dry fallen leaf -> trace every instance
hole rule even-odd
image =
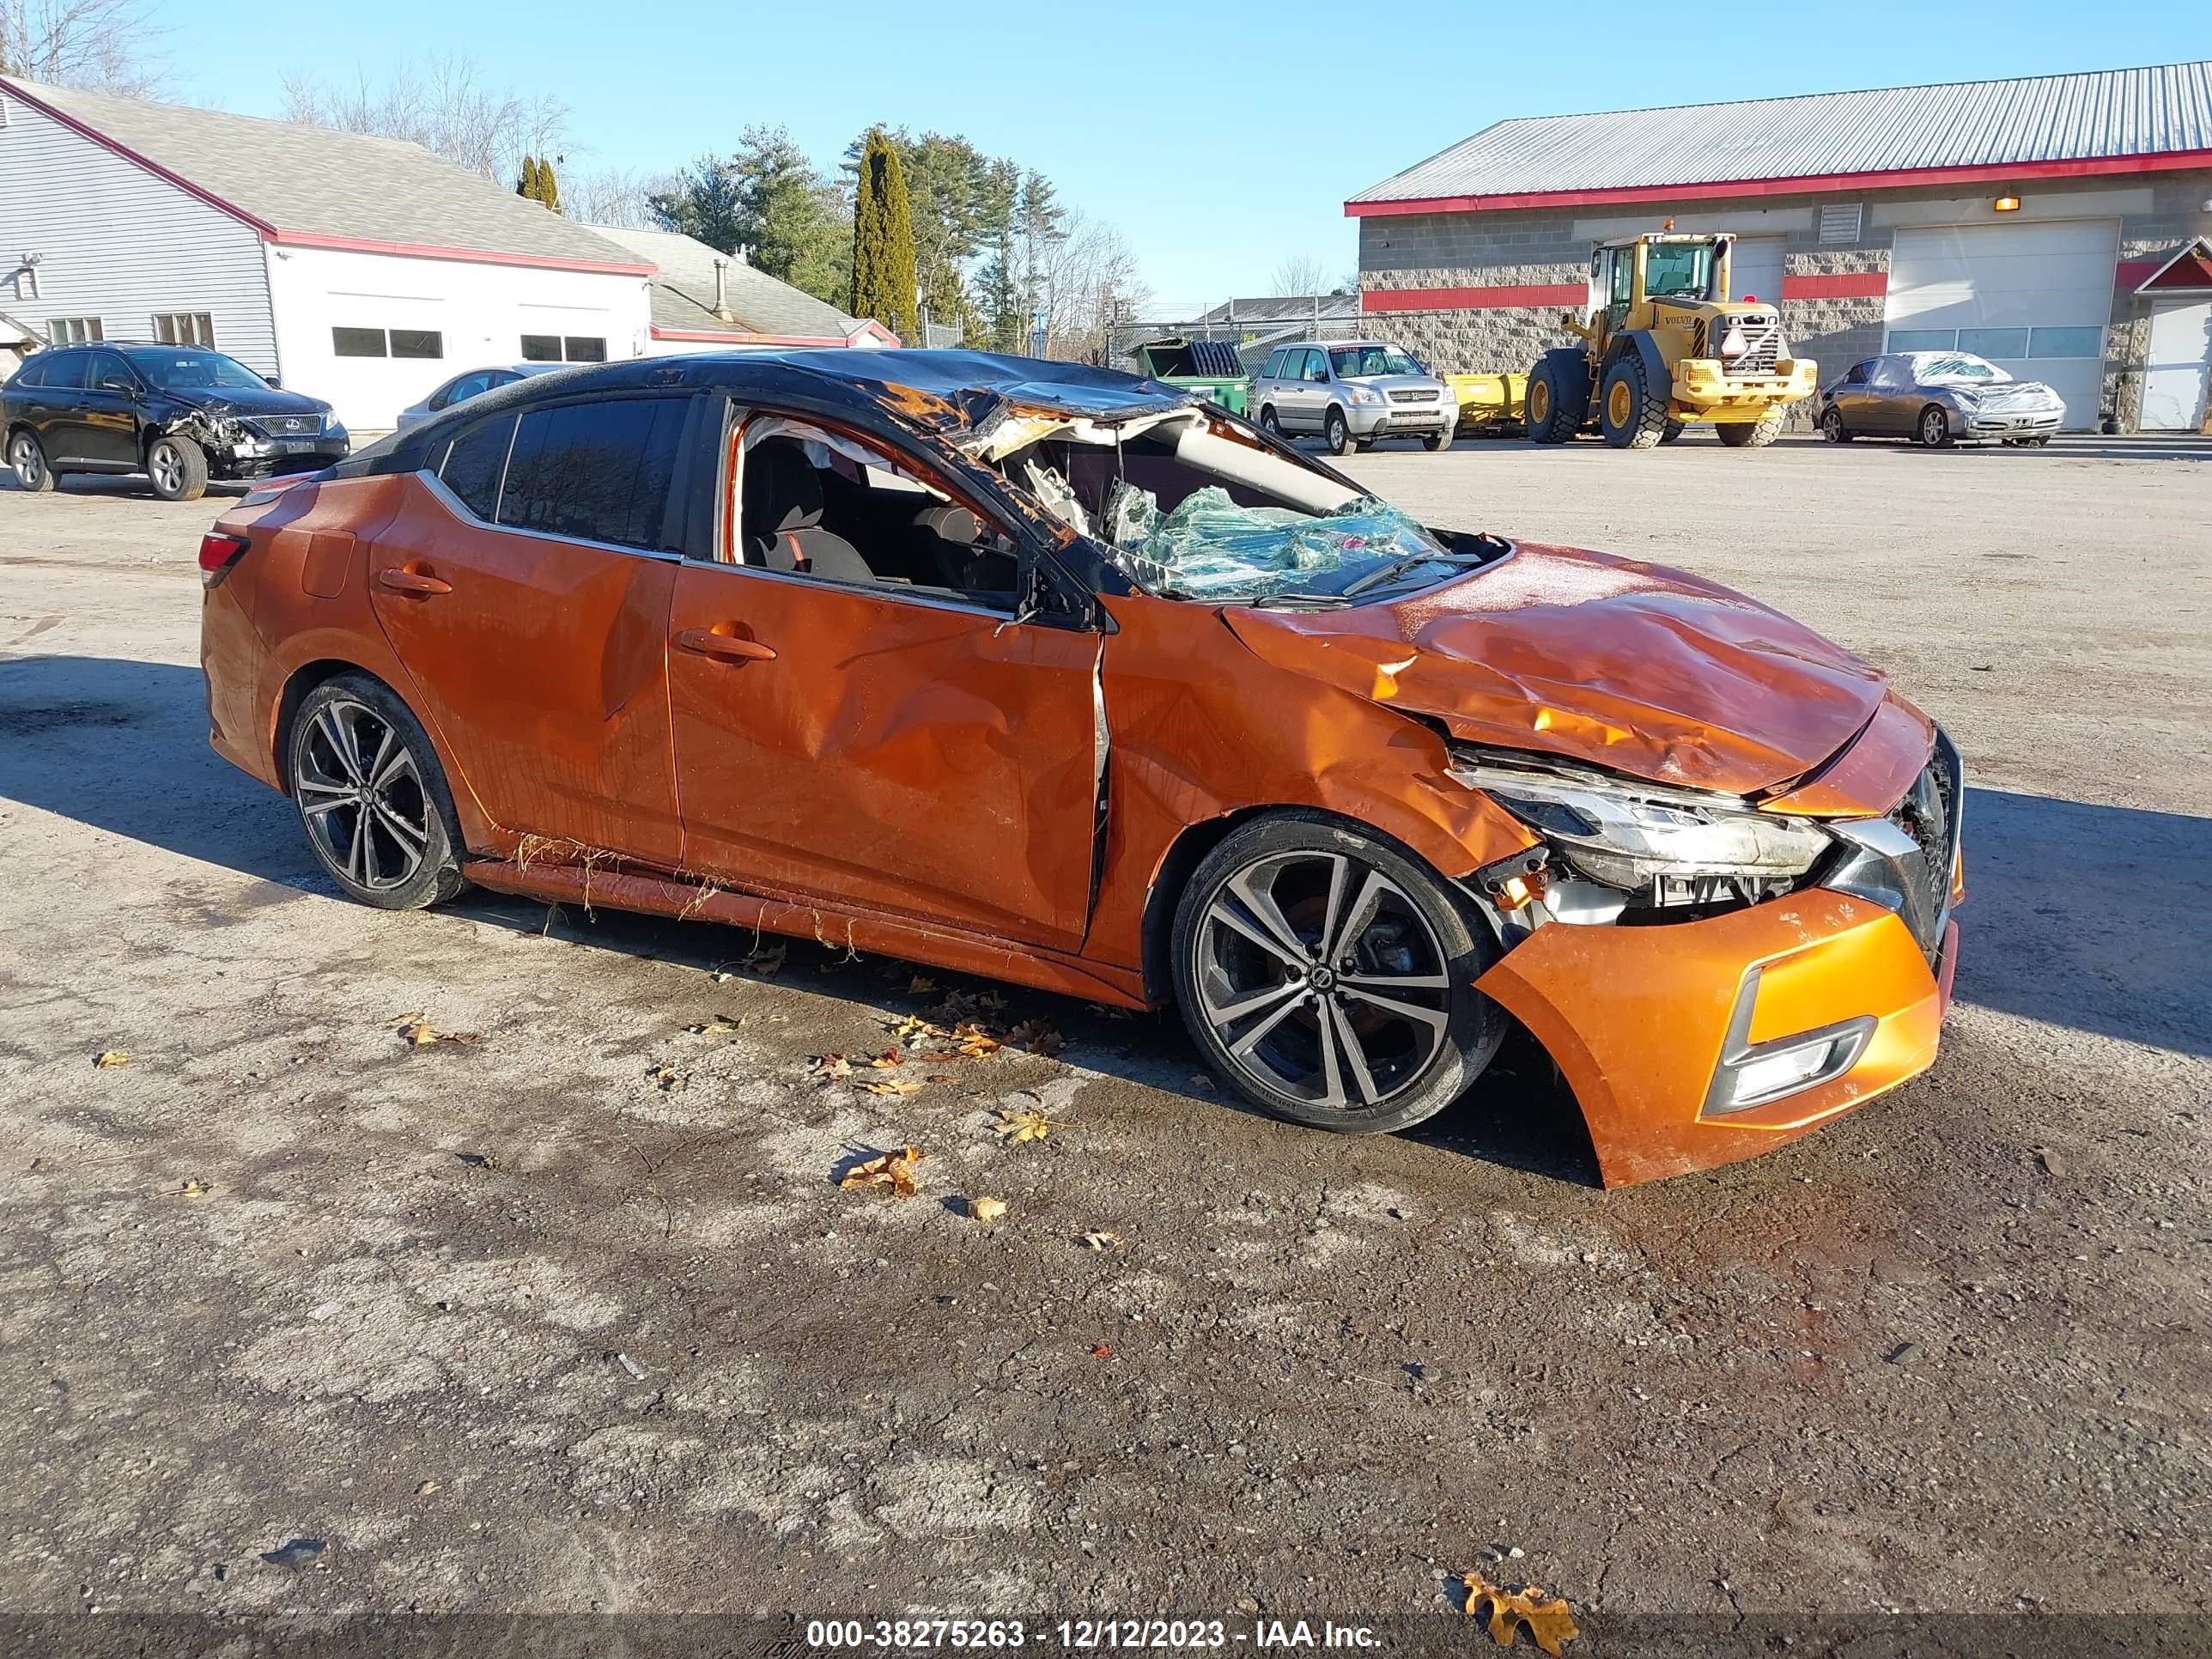
[[[1089,1352],[1092,1358],[1104,1358],[1112,1357],[1112,1350],[1109,1345],[1102,1342],[1094,1346]]]
[[[440,1489],[440,1483],[434,1480],[426,1480],[419,1484],[416,1489],[416,1496],[427,1496],[437,1492]]]
[[[936,1084],[953,1083],[959,1080],[956,1074],[950,1073],[932,1073],[927,1075],[924,1079],[927,1083]]]
[[[195,1178],[184,1181],[179,1190],[179,1196],[187,1200],[198,1200],[205,1199],[211,1195],[213,1188]]]
[[[989,1223],[1001,1218],[1006,1213],[1007,1206],[1003,1200],[991,1197],[975,1197],[966,1200],[966,1211],[969,1217],[980,1222]]]
[[[1536,1644],[1548,1655],[1560,1656],[1564,1644],[1579,1635],[1565,1599],[1547,1597],[1540,1587],[1532,1584],[1516,1593],[1488,1583],[1479,1573],[1465,1572],[1460,1580],[1464,1595],[1462,1612],[1473,1617],[1486,1601],[1490,1605],[1489,1632],[1495,1644],[1508,1648],[1515,1643],[1516,1626],[1525,1626]]]
[[[747,957],[744,964],[750,971],[764,976],[773,976],[783,968],[787,954],[787,945],[780,944],[775,946],[757,950]]]
[[[922,1083],[902,1079],[890,1079],[863,1084],[861,1087],[864,1092],[881,1096],[903,1096],[921,1091],[924,1086]]]
[[[112,1069],[128,1066],[132,1063],[132,1056],[130,1052],[119,1049],[105,1051],[97,1055],[93,1063],[97,1069]]]
[[[842,1054],[832,1054],[816,1057],[811,1074],[824,1083],[849,1079],[853,1072],[852,1063]]]
[[[1077,1242],[1084,1248],[1102,1251],[1118,1249],[1122,1242],[1119,1235],[1112,1231],[1094,1231],[1078,1235]]]
[[[1040,1019],[1032,1019],[1018,1024],[1007,1035],[1007,1042],[1042,1057],[1055,1055],[1065,1045],[1065,1039],[1048,1023]]]
[[[936,981],[926,976],[915,975],[910,980],[907,994],[917,995],[927,994],[937,989]]]
[[[398,1036],[411,1047],[421,1047],[442,1042],[462,1044],[475,1043],[478,1039],[478,1034],[472,1032],[449,1032],[438,1030],[420,1012],[401,1016],[396,1022]]]
[[[904,1057],[896,1049],[888,1049],[879,1055],[871,1058],[867,1064],[872,1068],[879,1070],[896,1067],[904,1064]]]
[[[684,1080],[672,1067],[664,1064],[656,1067],[647,1075],[662,1091],[672,1091]]]
[[[840,1181],[839,1187],[846,1188],[883,1188],[899,1198],[915,1194],[916,1188],[912,1174],[914,1167],[925,1155],[916,1148],[907,1145],[896,1152],[887,1153],[854,1166]]]
[[[907,1015],[895,1021],[887,1028],[893,1036],[902,1040],[913,1040],[926,1036],[944,1036],[947,1034],[927,1020],[917,1015]]]
[[[991,1128],[1004,1146],[1016,1146],[1047,1139],[1052,1127],[1066,1126],[1048,1119],[1042,1112],[1033,1109],[1013,1111],[1000,1109],[995,1112]]]
[[[703,1022],[691,1024],[685,1029],[693,1035],[716,1035],[731,1033],[742,1028],[743,1019],[722,1015],[715,1015]]]

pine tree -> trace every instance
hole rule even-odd
[[[541,157],[538,163],[538,201],[550,210],[557,215],[562,212],[558,182],[552,162]]]
[[[904,339],[915,339],[917,331],[915,258],[909,201],[897,149],[882,130],[871,130],[864,144],[854,205],[851,310],[854,315],[874,318]]]
[[[521,159],[520,172],[514,191],[525,199],[536,199],[536,176],[534,158],[526,154]]]

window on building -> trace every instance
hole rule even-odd
[[[1818,211],[1818,240],[1823,243],[1850,244],[1861,240],[1863,222],[1863,204],[1823,204]]]
[[[1954,330],[1897,330],[1889,333],[1886,349],[1890,353],[1896,354],[1956,349],[1958,343],[1958,331]]]
[[[2083,326],[2039,327],[2032,330],[2027,355],[2031,358],[2095,358],[2103,356],[2103,328],[2087,325]]]
[[[442,334],[440,331],[349,327],[334,327],[332,331],[334,355],[345,357],[386,357],[417,360],[443,359]]]
[[[443,358],[442,333],[437,331],[394,329],[388,331],[389,354],[392,357],[418,360]]]
[[[495,519],[501,485],[516,426],[516,416],[510,414],[488,418],[467,428],[453,441],[440,470],[440,480],[479,519],[489,523]]]
[[[385,330],[349,327],[334,327],[332,332],[334,354],[342,357],[385,357],[387,354]]]
[[[2027,353],[2028,331],[2025,328],[1999,328],[1963,329],[1958,331],[1957,350],[1987,358],[2023,358]]]
[[[606,342],[604,337],[568,337],[549,334],[526,334],[520,337],[522,361],[529,362],[603,362],[606,361]]]
[[[153,318],[154,338],[160,343],[179,345],[215,346],[216,342],[210,313],[156,313]]]
[[[104,340],[104,331],[100,318],[57,318],[50,320],[48,329],[50,342],[55,345],[74,345]]]
[[[687,399],[652,397],[561,405],[526,411],[520,420],[499,502],[498,522],[520,529],[659,551]]]

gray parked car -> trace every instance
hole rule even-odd
[[[1431,452],[1449,447],[1457,422],[1457,404],[1449,387],[1394,345],[1377,341],[1299,342],[1272,351],[1252,386],[1248,408],[1261,427],[1274,434],[1320,434],[1337,455],[1367,447],[1383,436],[1418,436]]]
[[[2066,414],[2063,400],[2052,388],[2040,382],[2022,381],[1984,358],[1957,350],[1887,355],[1859,362],[1819,393],[1819,423],[1826,438],[1839,443],[1866,435],[1911,439],[1933,448],[1968,441],[2039,447],[2058,430]]]
[[[505,367],[484,368],[457,374],[438,386],[418,403],[401,410],[398,417],[397,429],[403,431],[428,420],[447,408],[492,389],[529,377],[560,370],[573,365],[555,362],[532,362]]]

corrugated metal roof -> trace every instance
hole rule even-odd
[[[635,264],[635,255],[493,181],[406,141],[331,131],[305,125],[20,81],[21,94],[55,110],[276,231],[557,261]]]
[[[609,227],[591,227],[594,234],[619,244],[634,256],[658,267],[651,294],[652,324],[658,328],[689,332],[751,332],[782,337],[842,340],[860,325],[860,320],[797,288],[745,264],[720,255],[709,246],[683,234]],[[714,313],[716,258],[726,258],[724,297],[736,321],[725,323]]]
[[[2212,64],[2203,61],[2146,68],[1500,121],[1449,149],[1351,198],[1351,204],[1675,185],[2120,157],[2212,149]]]

